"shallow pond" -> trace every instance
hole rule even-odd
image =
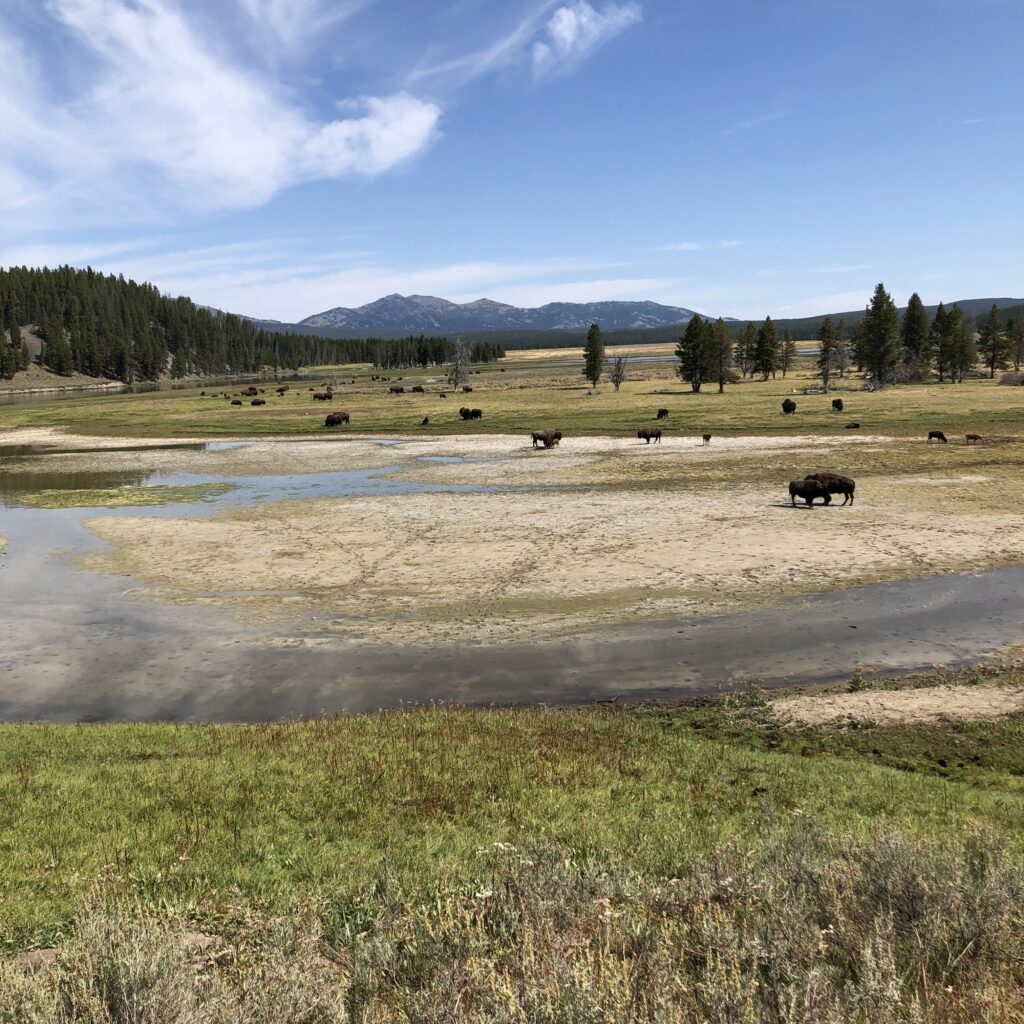
[[[380,646],[317,634],[313,626],[294,638],[236,622],[219,606],[170,606],[133,598],[131,579],[76,569],[76,556],[102,545],[81,523],[98,512],[96,507],[35,508],[24,505],[38,490],[91,492],[131,487],[178,488],[230,484],[193,504],[170,503],[156,508],[102,508],[103,515],[207,515],[241,505],[318,497],[500,489],[407,482],[392,464],[356,471],[249,476],[157,471],[78,471],[75,457],[47,458],[54,450],[0,450],[0,532],[10,543],[0,558],[0,719],[61,721],[178,720],[254,721],[430,701],[575,703],[617,697],[632,699],[700,695],[758,680],[768,686],[848,677],[857,661],[889,673],[974,660],[1019,642],[1024,613],[1024,567],[874,586],[786,601],[760,611],[606,629],[599,634],[538,643],[525,637],[504,645]],[[206,447],[213,454],[236,445],[223,441]]]

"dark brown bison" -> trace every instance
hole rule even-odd
[[[945,435],[942,431],[936,430],[928,432],[927,442],[929,443],[933,440],[943,443],[948,443]]]
[[[708,434],[703,434],[702,436],[703,446],[709,446],[711,442],[712,435]]]
[[[540,444],[546,449],[556,447],[562,438],[562,432],[548,428],[543,430],[533,432],[531,435],[534,449]]]
[[[317,392],[313,394],[313,400],[318,401],[333,401],[333,393],[329,391],[324,392]]]
[[[206,394],[205,390],[204,390],[200,392],[200,397],[205,397],[206,395]]]
[[[445,392],[440,392],[438,396],[441,399],[446,399],[447,396]]]
[[[844,429],[860,429],[860,423],[855,421],[846,424]]]
[[[838,412],[842,412],[844,409],[844,401],[840,398],[836,398],[832,400],[832,407],[833,411]]]
[[[795,401],[787,398],[782,403],[782,410],[784,415],[790,415],[795,413],[797,407]]]
[[[656,419],[659,420],[667,419],[669,414],[669,410],[665,408],[661,408],[657,410]]]
[[[797,497],[804,499],[808,507],[812,507],[814,499],[821,498],[826,506],[831,503],[831,497],[828,488],[823,484],[815,480],[798,480],[789,482],[789,492],[793,506],[795,506]]]
[[[425,393],[425,388],[421,385],[412,386],[411,391],[415,393]]]
[[[980,442],[982,439],[980,435],[974,433],[966,434],[965,441],[968,445],[969,444]]]
[[[262,406],[266,405],[266,400],[259,398],[251,400],[250,405],[253,406]]]
[[[325,419],[325,427],[332,427],[350,423],[350,413],[344,409],[327,415]]]
[[[479,408],[475,408],[470,410],[470,419],[481,419],[483,414]]]
[[[662,431],[658,428],[643,428],[637,431],[637,437],[644,440],[649,445],[651,442],[660,443],[662,436]]]
[[[459,412],[460,417],[464,420],[468,420],[471,418],[471,414],[472,410],[467,407],[460,407]]]
[[[394,394],[401,394],[405,393],[405,388],[401,385],[391,385],[389,388],[389,393]]]
[[[471,393],[473,390],[472,386],[464,385],[462,388],[463,393]]]
[[[239,399],[232,399],[230,402],[231,405],[236,406],[240,406],[244,403]]]
[[[426,416],[422,419],[420,426],[425,426],[429,425],[429,418],[430,417]]]
[[[826,487],[830,494],[840,494],[844,495],[843,505],[854,502],[855,481],[851,478],[837,474],[825,472],[806,475],[805,481],[817,481]]]

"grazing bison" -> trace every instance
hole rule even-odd
[[[438,396],[441,399],[446,399],[447,396],[445,392],[440,392]]]
[[[669,414],[669,410],[665,408],[661,408],[657,410],[656,419],[659,420],[667,419]]]
[[[851,478],[837,474],[825,472],[806,475],[805,481],[817,481],[826,487],[830,494],[840,494],[844,495],[843,505],[854,502],[855,481]]]
[[[425,393],[425,388],[421,385],[416,385],[411,388],[411,392],[418,393]]]
[[[471,418],[471,414],[472,410],[467,407],[460,407],[459,412],[460,417],[464,420],[468,420]]]
[[[844,429],[859,429],[861,425],[860,426],[859,422],[854,421],[846,424]]]
[[[703,434],[702,436],[703,446],[709,446],[711,442],[712,435],[708,434]]]
[[[313,394],[313,400],[318,401],[333,401],[333,393],[329,391],[324,392],[318,392]]]
[[[405,390],[404,386],[400,385],[391,385],[389,388],[389,393],[394,394],[404,394]]]
[[[948,443],[945,434],[941,431],[936,430],[928,432],[927,443],[929,443],[933,440],[943,443]]]
[[[653,441],[656,443],[660,443],[662,436],[662,431],[658,428],[643,428],[637,431],[637,437],[644,440],[648,445]]]
[[[782,410],[784,415],[790,415],[795,413],[797,407],[795,401],[787,398],[782,403]]]
[[[239,399],[232,399],[230,403],[231,405],[236,406],[241,406],[243,402]]]
[[[204,390],[200,392],[200,397],[205,397],[206,395],[206,394],[205,390]]]
[[[472,386],[464,385],[462,388],[463,393],[471,393],[473,390]]]
[[[420,426],[425,426],[429,425],[429,418],[430,417],[426,416],[422,419]]]
[[[332,427],[350,423],[350,414],[345,409],[337,412],[333,412],[327,415],[325,419],[325,427]]]
[[[971,433],[966,435],[965,442],[968,444],[980,442],[982,438],[977,434]]]
[[[842,412],[844,409],[844,401],[840,398],[836,398],[832,400],[832,407],[833,411],[838,412]]]
[[[540,444],[546,449],[556,447],[562,438],[562,432],[548,428],[543,430],[533,432],[531,435],[534,449]]]
[[[483,414],[479,408],[475,408],[470,410],[470,419],[481,419]]]
[[[789,492],[793,506],[795,506],[797,497],[804,499],[808,507],[812,507],[815,498],[821,498],[826,506],[831,503],[831,497],[827,487],[816,480],[799,480],[789,482]]]
[[[259,398],[251,400],[250,405],[253,406],[262,406],[266,405],[266,400]]]

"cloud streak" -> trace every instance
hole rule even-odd
[[[163,0],[51,0],[46,9],[76,46],[86,83],[69,102],[24,85],[46,80],[42,65],[9,39],[0,43],[0,66],[11,62],[0,81],[9,141],[0,152],[0,182],[7,184],[0,206],[13,210],[63,200],[70,206],[161,208],[164,204],[200,212],[259,206],[288,186],[311,180],[380,175],[422,151],[436,135],[441,109],[406,93],[359,98],[350,115],[331,120],[310,116],[272,78],[236,64],[209,44],[175,5]]]

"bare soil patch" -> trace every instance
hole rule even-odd
[[[996,685],[977,685],[966,687],[939,686],[899,690],[865,690],[842,694],[808,694],[784,698],[773,702],[773,709],[779,718],[811,725],[839,725],[855,720],[869,720],[877,725],[920,725],[944,720],[993,718],[1024,710],[1024,687],[1011,687]]]

